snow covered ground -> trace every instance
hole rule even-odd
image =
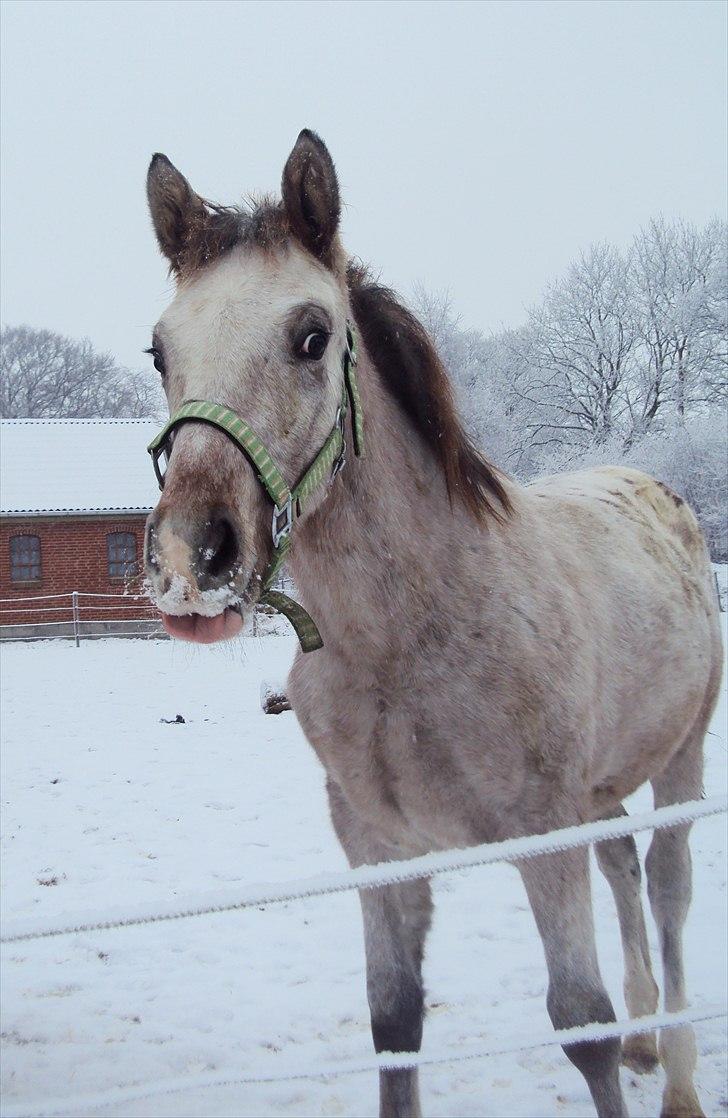
[[[56,922],[64,911],[145,900],[168,905],[177,893],[298,877],[346,865],[328,821],[322,771],[290,713],[266,717],[258,704],[261,681],[284,679],[295,638],[281,633],[214,649],[138,641],[37,644],[2,648],[3,847],[4,916]],[[350,894],[237,913],[3,947],[3,1106],[14,1114],[56,1105],[69,1115],[249,1116],[376,1115],[377,1074],[249,1087],[192,1088],[185,1082],[204,1075],[234,1078],[369,1057],[371,1050],[358,900]],[[437,912],[425,962],[429,1009],[423,1049],[433,1055],[523,1038],[548,1030],[542,950],[518,875],[508,867],[495,865],[436,880]],[[423,1109],[428,1116],[551,1116],[585,1118],[593,1113],[585,1084],[557,1047],[422,1071]],[[719,817],[694,825],[695,897],[686,934],[689,987],[694,1006],[726,999],[726,822]],[[727,1113],[725,1021],[698,1024],[698,1089],[709,1117]],[[619,936],[608,887],[595,872],[594,888],[601,964],[619,1016],[625,1016]],[[725,692],[707,741],[706,792],[724,793],[728,766]],[[178,1092],[95,1109],[72,1100],[117,1088],[178,1080]],[[624,1088],[634,1118],[658,1114],[662,1073],[641,1077],[624,1070]],[[647,810],[650,796],[642,790],[630,806]],[[643,853],[650,836],[637,839]]]

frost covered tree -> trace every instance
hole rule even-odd
[[[641,349],[638,378],[632,393],[634,426],[637,432],[648,430],[661,408],[673,408],[682,421],[692,408],[720,399],[726,391],[726,227],[724,222],[712,221],[702,230],[683,222],[668,223],[661,218],[652,220],[635,238],[631,255],[630,276]]]
[[[634,309],[630,296],[628,260],[606,243],[592,246],[571,266],[565,277],[550,286],[542,303],[531,311],[528,331],[524,338],[529,348],[522,354],[519,392],[534,414],[528,425],[531,443],[542,447],[557,444],[579,448],[608,441],[623,425],[627,406],[627,386],[633,369],[637,335]]]
[[[0,415],[5,418],[27,417],[32,418],[158,417],[161,413],[161,395],[156,381],[151,375],[119,366],[110,354],[96,351],[88,339],[77,341],[49,330],[19,326],[3,328],[0,334]]]

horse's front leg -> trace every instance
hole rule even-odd
[[[589,875],[588,848],[582,848],[540,857],[518,864],[544,947],[549,975],[548,1008],[555,1029],[563,1029],[595,1022],[611,1022],[616,1020],[612,1004],[600,975],[596,950]],[[599,1118],[626,1118],[627,1114],[619,1080],[621,1040],[614,1039],[565,1045],[563,1050],[587,1081]]]
[[[363,915],[367,970],[367,989],[374,1045],[377,1053],[418,1051],[421,1043],[424,1014],[424,995],[422,979],[422,962],[426,935],[430,924],[432,905],[429,881],[418,880],[413,882],[360,891],[360,898]],[[361,820],[353,813],[337,788],[330,783],[328,790],[334,827],[352,866],[384,861],[392,857],[392,851],[378,841]],[[380,1071],[380,1118],[417,1118],[421,1115],[417,1069]]]
[[[424,997],[421,968],[425,937],[430,921],[431,903],[429,882],[421,880],[405,884],[361,891],[360,898],[363,912],[367,967],[367,988],[373,1040],[376,1052],[417,1052],[421,1044],[424,1014]],[[380,1118],[420,1118],[420,1110],[417,1069],[380,1071]]]

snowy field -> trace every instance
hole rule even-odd
[[[293,652],[293,636],[282,633],[215,649],[133,640],[3,647],[3,916],[54,923],[69,911],[145,901],[173,906],[175,895],[298,877],[346,865],[328,821],[322,772],[291,714],[265,716],[258,701],[261,682],[283,680]],[[193,1079],[268,1074],[371,1056],[358,898],[347,894],[257,910],[3,947],[3,1096],[6,1113],[34,1113],[45,1108],[71,1115],[247,1116],[374,1115],[377,1111],[376,1073],[275,1085],[194,1087]],[[542,950],[517,872],[495,865],[436,880],[436,916],[425,963],[429,1007],[423,1049],[434,1055],[523,1039],[548,1029]],[[557,1047],[422,1071],[423,1110],[427,1116],[590,1116],[593,1112],[585,1084]],[[716,1004],[726,999],[726,822],[719,817],[696,823],[693,835],[695,896],[687,931],[687,965],[693,1005]],[[698,1023],[698,1090],[709,1117],[727,1113],[725,1021]],[[619,934],[607,885],[595,872],[594,885],[601,964],[619,1016],[625,1016]],[[727,788],[726,693],[707,739],[706,792],[719,795]],[[624,1091],[633,1117],[659,1114],[662,1073],[641,1077],[623,1070]],[[178,1091],[100,1108],[73,1101],[122,1087],[149,1088],[176,1080]],[[644,790],[630,806],[647,810],[652,803]],[[643,854],[650,838],[637,837]]]

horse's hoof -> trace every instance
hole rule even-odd
[[[639,1075],[653,1072],[659,1064],[659,1059],[656,1039],[654,1033],[634,1035],[625,1039],[622,1046],[621,1063]]]
[[[705,1118],[704,1112],[692,1087],[687,1090],[672,1090],[668,1087],[665,1091],[660,1118]]]

